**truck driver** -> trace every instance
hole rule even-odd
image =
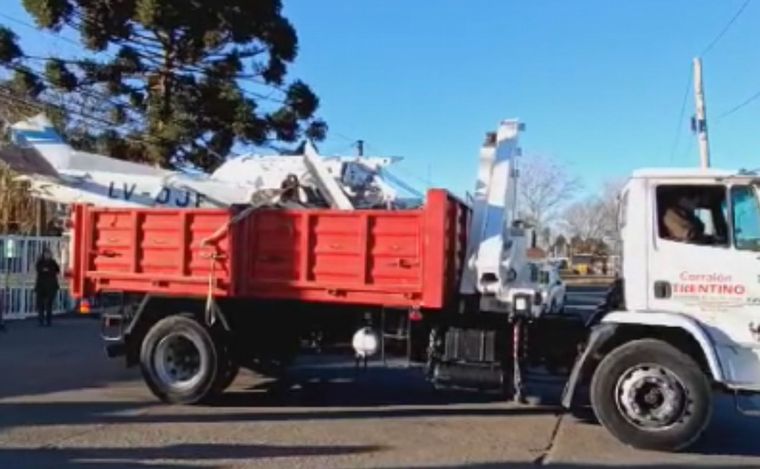
[[[696,243],[703,243],[706,239],[704,235],[705,227],[703,222],[693,213],[699,205],[700,195],[693,191],[679,191],[680,193],[672,194],[668,201],[668,207],[664,213],[662,223],[666,231],[665,237],[676,241]]]

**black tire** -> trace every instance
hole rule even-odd
[[[219,353],[219,370],[217,374],[217,377],[212,387],[212,392],[216,395],[221,394],[230,387],[238,375],[240,368],[239,364],[234,359],[231,355],[228,350],[224,350]]]
[[[710,383],[704,373],[693,359],[666,342],[653,339],[642,339],[627,343],[615,349],[604,358],[594,373],[590,390],[591,403],[595,414],[602,425],[621,442],[640,449],[671,451],[682,450],[697,441],[709,423],[712,411],[712,395]],[[662,419],[641,416],[640,412],[649,406],[665,410],[666,414]],[[667,414],[667,408],[673,409],[672,415]],[[671,400],[666,396],[670,392]]]
[[[154,395],[164,402],[172,404],[193,404],[201,401],[212,393],[219,370],[219,355],[215,344],[207,329],[190,317],[183,315],[175,315],[163,319],[154,324],[147,333],[142,343],[140,353],[141,370],[146,383]],[[183,355],[180,351],[177,356],[198,362],[197,372],[193,373],[192,378],[182,383],[172,382],[167,376],[173,374],[166,369],[171,367],[172,361],[165,359],[168,353],[165,349],[171,348],[168,344],[176,342],[188,351]]]

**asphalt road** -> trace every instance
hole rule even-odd
[[[159,405],[144,387],[136,370],[124,370],[121,361],[104,358],[97,323],[83,318],[56,321],[53,328],[37,328],[34,322],[10,323],[8,333],[0,333],[0,468],[108,468],[273,467],[534,467],[591,468],[760,467],[760,421],[738,416],[727,399],[718,399],[714,419],[704,439],[688,453],[674,454],[637,451],[618,444],[592,419],[580,420],[562,413],[555,407],[528,408],[501,402],[493,397],[464,393],[437,393],[431,390],[417,370],[400,366],[382,367],[375,363],[367,372],[357,373],[349,362],[328,357],[304,357],[293,372],[295,385],[288,389],[248,374],[241,376],[228,394],[215,405],[178,407]],[[599,294],[593,291],[574,291],[570,296],[570,309],[580,311]]]

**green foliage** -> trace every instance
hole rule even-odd
[[[7,64],[21,57],[22,53],[20,47],[16,44],[17,38],[15,33],[6,27],[0,26],[0,63]]]
[[[14,91],[20,95],[24,95],[32,97],[36,97],[42,92],[45,87],[37,75],[29,70],[20,68],[15,70],[11,82],[11,86]]]
[[[64,63],[59,60],[52,59],[46,63],[45,70],[45,76],[49,83],[53,86],[68,92],[74,91],[78,83],[77,76],[67,68]]]
[[[266,144],[276,140],[294,142],[302,138],[324,139],[327,125],[314,117],[320,101],[305,82],[288,79],[287,68],[297,56],[298,42],[294,28],[282,14],[281,0],[23,0],[23,5],[40,27],[55,31],[67,28],[75,29],[90,57],[48,60],[39,79],[26,66],[19,71],[18,62],[24,58],[12,31],[0,27],[0,64],[14,64],[13,88],[33,96],[39,95],[45,85],[59,93],[74,95],[90,104],[97,102],[98,118],[107,122],[85,136],[81,124],[71,136],[86,146],[107,149],[115,156],[148,161],[167,166],[189,163],[208,170],[216,168],[235,144]]]
[[[63,18],[69,16],[72,12],[71,6],[68,1],[44,0],[21,0],[25,9],[30,12],[35,12],[34,16],[38,26],[44,28],[48,28],[52,29],[60,27]]]

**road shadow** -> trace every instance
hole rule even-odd
[[[156,403],[143,403],[131,401],[121,402],[63,402],[0,402],[0,430],[23,427],[53,425],[82,425],[108,423],[127,423],[147,407],[154,406]]]
[[[163,468],[181,469],[197,467],[197,461],[232,460],[248,460],[299,457],[318,457],[360,454],[380,451],[384,448],[380,446],[306,446],[262,445],[210,444],[179,444],[160,447],[131,447],[31,449],[14,448],[10,449],[0,448],[0,467],[17,469],[30,468],[49,468],[92,467],[112,469],[121,468],[147,467],[152,469]],[[171,463],[165,461],[177,461]]]
[[[507,403],[502,393],[487,394],[463,391],[438,391],[425,380],[420,370],[409,368],[375,368],[358,372],[351,366],[328,366],[324,368],[307,367],[298,369],[287,379],[262,381],[245,377],[230,391],[210,402],[188,407],[169,407],[154,401],[130,402],[0,402],[0,429],[41,425],[138,424],[254,422],[269,422],[390,418],[455,417],[500,417],[520,415],[553,415],[561,412],[558,406],[521,406]]]
[[[265,407],[324,407],[343,406],[366,407],[393,406],[441,406],[455,404],[505,404],[510,400],[506,390],[481,391],[446,389],[437,389],[425,377],[422,367],[384,366],[378,365],[365,370],[356,368],[343,358],[327,366],[303,366],[295,368],[281,379],[258,380],[235,386],[229,391],[205,405],[228,408]],[[526,393],[546,407],[558,407],[563,384],[562,381],[541,380],[530,383]]]
[[[760,434],[760,419],[745,416],[736,411],[731,396],[716,396],[713,405],[713,416],[710,424],[700,439],[691,447],[681,452],[685,454],[693,454],[709,456],[760,457],[760,448],[754,435]],[[574,410],[571,415],[575,422],[584,425],[600,425],[591,407],[583,407]],[[753,467],[759,467],[756,463]]]
[[[727,396],[718,396],[714,402],[714,411],[711,423],[700,440],[694,447],[690,448],[687,452],[712,456],[753,456],[760,457],[760,445],[757,437],[760,433],[760,419],[741,415],[735,408],[733,399]]]
[[[108,423],[155,423],[159,424],[176,423],[204,424],[209,423],[249,422],[297,422],[321,420],[332,421],[362,419],[402,419],[431,418],[435,417],[448,418],[463,418],[480,417],[501,418],[513,416],[540,415],[556,415],[555,409],[529,407],[519,408],[473,408],[452,406],[450,407],[408,407],[398,408],[394,407],[370,409],[335,409],[313,410],[241,412],[231,413],[157,414],[143,414],[128,418],[117,417],[108,419]]]
[[[480,469],[526,469],[540,467],[545,467],[553,469],[680,469],[711,468],[732,469],[757,468],[757,464],[744,463],[712,465],[708,464],[703,465],[685,464],[665,464],[661,463],[645,464],[633,464],[631,465],[623,463],[609,464],[590,464],[584,463],[580,464],[566,463],[549,463],[545,465],[539,465],[535,463],[515,462],[501,461],[497,462],[476,463],[470,464],[413,466],[416,468],[423,469],[448,469],[457,468]],[[386,469],[395,468],[399,466],[388,466]],[[377,469],[384,469],[380,465]]]
[[[485,404],[505,401],[504,393],[496,392],[486,393],[446,390],[438,390],[424,378],[421,368],[390,367],[374,366],[366,370],[356,368],[349,363],[344,365],[308,366],[294,368],[285,376],[279,379],[245,381],[243,385],[235,386],[229,391],[206,404],[217,407],[305,407],[417,405],[422,406],[453,404]]]
[[[196,424],[246,422],[297,422],[321,420],[329,421],[362,419],[439,418],[457,418],[480,417],[499,418],[524,415],[556,415],[561,411],[555,407],[503,406],[475,406],[451,404],[376,405],[371,407],[356,408],[351,406],[332,407],[318,406],[309,407],[267,406],[250,405],[247,409],[236,408],[234,412],[217,412],[212,408],[198,408],[186,407],[178,411],[171,407],[166,414],[162,406],[157,412],[146,412],[145,408],[151,405],[137,405],[133,402],[90,403],[74,402],[53,403],[0,403],[0,430],[13,428],[52,425],[131,424]]]
[[[106,356],[97,321],[84,318],[54,318],[52,327],[38,327],[36,320],[11,321],[7,323],[7,331],[0,334],[0,399],[12,397],[37,395],[76,390],[86,387],[99,387],[135,379],[139,377],[139,371],[125,369],[122,360],[109,360]]]

